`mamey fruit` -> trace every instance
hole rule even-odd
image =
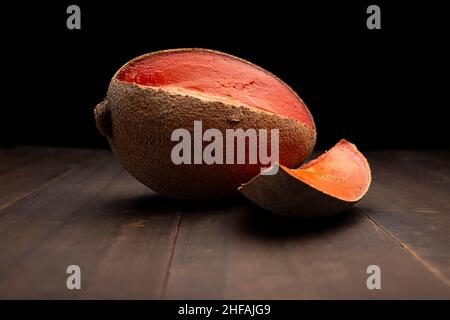
[[[171,158],[171,152],[176,143],[170,140],[174,130],[183,128],[193,132],[194,121],[202,121],[203,129],[214,128],[225,134],[226,129],[279,129],[279,162],[286,167],[297,167],[310,155],[316,140],[316,131],[312,116],[304,103],[290,87],[269,72],[244,60],[219,52],[201,49],[180,49],[155,52],[141,56],[125,64],[112,78],[106,98],[95,109],[97,126],[102,134],[106,136],[113,150],[124,167],[137,179],[158,193],[171,197],[189,199],[212,199],[234,195],[238,187],[259,173],[262,164],[174,164]]]
[[[342,140],[324,154],[297,169],[290,169],[284,166],[280,166],[278,173],[274,175],[259,175],[239,188],[240,192],[255,203],[263,208],[279,214],[295,217],[314,218],[326,216],[340,212],[348,208],[361,199],[368,190],[371,180],[371,173],[369,165],[366,159],[352,143]]]

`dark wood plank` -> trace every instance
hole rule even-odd
[[[18,200],[38,190],[43,186],[61,177],[68,172],[73,169],[95,153],[93,150],[58,148],[49,148],[23,147],[7,151],[2,149],[1,160],[3,170],[0,174],[0,209],[4,208],[12,204]]]
[[[172,205],[163,201],[144,186],[125,173],[109,151],[107,154],[100,152],[97,157],[93,157],[61,179],[0,211],[0,298],[157,298],[161,296],[178,226],[179,215]],[[67,290],[66,285],[66,267],[72,264],[80,265],[82,274],[82,290]]]
[[[26,163],[31,162],[55,152],[54,148],[44,147],[27,147],[20,146],[13,148],[0,148],[0,174],[4,173],[21,166]]]
[[[336,299],[357,298],[450,298],[450,289],[423,265],[408,253],[374,223],[355,209],[327,221],[311,223],[290,221],[265,212],[246,202],[221,207],[214,205],[201,209],[194,206],[183,212],[165,297],[179,299],[187,298],[212,299],[293,299],[316,298]],[[380,265],[382,274],[382,290],[368,290],[366,284],[367,277],[366,268],[371,264]]]
[[[359,206],[367,215],[388,232],[414,256],[445,282],[450,286],[450,151],[385,151],[369,153],[369,158],[373,173],[373,183],[370,191]]]
[[[374,173],[374,183],[367,197],[358,208],[326,221],[311,223],[295,223],[268,213],[243,200],[206,204],[179,202],[159,197],[125,173],[109,151],[101,151],[78,155],[80,160],[73,160],[78,151],[32,157],[17,164],[10,160],[8,170],[0,172],[1,186],[7,205],[0,209],[0,298],[247,298],[251,299],[346,298],[449,298],[448,269],[449,217],[448,186],[450,169],[447,152],[427,153],[390,152],[369,154]],[[82,268],[82,291],[67,291],[65,267],[75,263]],[[372,264],[380,265],[382,272],[382,290],[367,290],[366,285],[366,267]],[[5,187],[14,178],[19,182]],[[0,156],[9,154],[1,150]]]

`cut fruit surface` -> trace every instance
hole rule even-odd
[[[187,48],[153,52],[138,57],[128,62],[117,71],[111,80],[106,97],[94,110],[97,126],[100,132],[106,136],[110,145],[123,167],[138,180],[160,194],[171,198],[190,199],[217,199],[239,195],[237,188],[268,166],[259,160],[250,164],[248,143],[245,147],[245,163],[223,163],[219,161],[207,164],[203,161],[194,165],[193,152],[187,162],[175,163],[172,157],[173,149],[182,142],[172,139],[174,131],[182,129],[194,134],[194,123],[201,121],[202,131],[215,128],[226,138],[228,130],[254,130],[259,133],[263,129],[269,133],[275,128],[279,133],[279,163],[290,168],[298,167],[312,152],[316,139],[316,130],[312,116],[301,98],[284,82],[269,72],[249,62],[225,53],[204,49],[191,49]],[[203,138],[194,135],[185,142],[195,144]],[[210,141],[202,140],[198,150],[206,150]],[[240,151],[237,141],[231,146],[235,156]],[[224,142],[223,155],[229,152]],[[268,151],[271,138],[267,144]]]
[[[366,159],[356,148],[356,146],[345,140],[340,140],[333,148],[316,159],[311,161],[298,169],[286,169],[286,171],[310,186],[337,198],[348,201],[358,201],[366,191],[370,183],[370,170]]]
[[[281,165],[277,174],[273,175],[259,175],[246,184],[242,185],[239,189],[241,193],[258,205],[273,212],[294,217],[306,217],[310,218],[331,215],[345,210],[361,199],[366,193],[370,185],[371,179],[371,173],[369,165],[365,157],[357,150],[356,146],[345,140],[341,140],[334,147],[324,154],[297,169],[289,169]]]
[[[232,104],[240,104],[298,120],[314,129],[314,123],[311,115],[303,102],[292,89],[279,79],[267,71],[241,59],[219,52],[201,49],[181,49],[162,52],[141,57],[132,61],[119,71],[117,79],[121,81],[159,88],[175,93],[185,94],[208,100],[214,100]]]

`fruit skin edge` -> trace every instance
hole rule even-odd
[[[265,111],[238,106],[227,105],[221,102],[203,101],[195,97],[169,93],[163,90],[123,82],[112,79],[106,99],[98,105],[94,111],[100,132],[105,133],[112,149],[121,163],[136,179],[162,195],[180,199],[215,199],[231,197],[239,194],[237,188],[260,172],[260,167],[256,165],[176,165],[171,162],[170,156],[171,152],[170,137],[173,130],[192,126],[195,120],[202,120],[205,128],[219,128],[224,135],[226,128],[240,128],[244,130],[251,128],[264,128],[268,130],[275,128],[280,129],[280,158],[286,166],[295,167],[301,164],[312,152],[316,139],[316,132],[303,123],[293,119],[276,115]],[[160,143],[166,139],[168,143]]]
[[[136,62],[146,58],[150,58],[155,55],[171,53],[184,52],[202,52],[214,54],[221,56],[227,57],[246,64],[250,66],[263,72],[269,76],[275,79],[286,86],[289,91],[302,103],[305,108],[310,120],[311,120],[311,124],[308,124],[311,128],[316,134],[316,126],[312,115],[309,109],[297,92],[285,82],[280,78],[276,75],[260,66],[242,58],[220,51],[211,49],[199,48],[187,48],[165,49],[151,52],[143,54],[132,59],[127,62],[120,67],[113,76],[112,79],[120,82],[124,82],[119,79],[120,74],[129,66]],[[286,117],[285,115],[280,117]],[[135,84],[141,86],[143,85]],[[298,122],[302,123],[301,121]]]
[[[238,189],[241,193],[265,209],[284,215],[295,217],[303,217],[310,218],[327,216],[344,210],[350,207],[360,199],[353,201],[348,201],[336,198],[318,190],[299,180],[294,178],[280,166],[279,174],[272,176],[256,176],[249,182],[243,184],[242,178],[238,185],[241,185]],[[162,89],[151,88],[136,84],[129,83],[125,83],[116,79],[117,74],[126,66],[132,62],[145,56],[149,56],[163,52],[185,51],[190,49],[176,49],[150,53],[136,58],[128,62],[121,68],[117,72],[111,82],[107,98],[109,101],[105,100],[96,107],[95,112],[98,128],[103,135],[107,136],[112,149],[117,156],[124,167],[134,175],[136,179],[142,182],[159,193],[174,197],[180,197],[162,191],[152,187],[153,182],[139,176],[146,174],[142,167],[135,171],[123,161],[123,152],[117,148],[113,132],[116,131],[113,124],[122,126],[120,119],[114,119],[114,110],[120,114],[129,113],[118,107],[123,106],[131,112],[134,108],[124,103],[120,103],[119,100],[126,100],[127,94],[136,90],[142,94],[141,100],[146,100],[146,91],[153,97],[164,92],[167,96],[167,100],[193,100],[189,104],[203,104],[207,105],[215,102],[207,101],[186,95],[180,95],[166,92]],[[250,111],[241,106],[237,106],[218,103],[225,109],[235,110],[239,109],[240,118],[236,121],[233,114],[230,118],[229,110],[225,110],[227,123],[231,117],[233,121],[237,123],[243,120],[242,111]],[[141,115],[150,116],[150,122],[154,120],[152,113],[154,101],[148,101],[142,104],[143,108],[148,110],[137,110]],[[316,133],[314,129],[314,134],[307,139],[309,146],[303,152],[310,153],[315,143]],[[122,91],[126,91],[124,95],[115,96],[115,91]],[[191,194],[186,197],[182,196],[180,198],[197,198],[197,196]],[[260,116],[266,112],[251,110]],[[219,54],[228,55],[223,53],[209,50],[203,50]],[[254,64],[236,57],[232,57],[253,65]],[[272,185],[284,186],[275,190]],[[274,117],[285,118],[276,114],[270,114]],[[205,199],[208,193],[203,193],[201,198]],[[305,132],[304,132],[301,140],[306,139]],[[131,141],[129,139],[125,139],[126,145]],[[287,201],[278,201],[286,198],[290,199]],[[187,186],[182,183],[178,187]],[[263,69],[262,70],[270,74],[271,73]],[[220,197],[225,195],[214,195]],[[224,174],[223,170],[218,171]],[[109,93],[113,93],[111,98]],[[292,168],[292,164],[287,166]],[[157,166],[161,169],[161,164]],[[237,178],[234,183],[236,186]],[[201,51],[202,49],[193,49]],[[302,149],[306,147],[303,144]]]
[[[288,173],[281,165],[275,164],[279,166],[277,175],[258,175],[247,183],[241,185],[238,189],[243,195],[260,207],[269,211],[282,215],[294,218],[302,218],[307,219],[322,218],[333,215],[348,209],[360,200],[352,201],[348,201],[336,198],[320,191],[312,187]],[[283,186],[279,188],[273,186]]]

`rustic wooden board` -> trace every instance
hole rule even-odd
[[[316,222],[295,222],[278,217],[258,208],[244,199],[212,203],[181,202],[160,197],[136,181],[123,170],[109,151],[27,148],[0,150],[0,298],[218,298],[281,299],[330,298],[450,298],[449,271],[450,230],[449,213],[449,154],[445,152],[424,153],[404,151],[374,152],[369,154],[374,173],[374,183],[370,192],[358,207],[328,220]],[[66,267],[73,263],[82,268],[82,290],[67,290],[66,285]],[[380,265],[382,273],[382,290],[368,290],[366,286],[366,267],[373,264]]]
[[[0,149],[0,174],[7,172],[21,166],[26,163],[34,161],[47,155],[51,154],[55,152],[54,148],[44,147],[31,147],[27,146],[25,147],[19,147],[4,149]]]
[[[0,209],[5,207],[26,196],[38,190],[43,186],[57,180],[65,174],[87,160],[91,156],[98,156],[100,152],[94,152],[91,150],[70,149],[62,148],[58,149],[29,147],[14,149],[7,152],[3,150],[0,154]]]
[[[354,209],[327,222],[307,224],[302,222],[296,223],[275,217],[251,205],[243,204],[231,208],[206,210],[205,212],[183,212],[168,285],[167,298],[257,299],[352,298],[433,298],[450,297],[450,289],[405,251],[375,224]],[[366,286],[366,267],[374,264],[380,266],[382,273],[382,290],[368,290]]]
[[[444,151],[386,151],[369,153],[370,162],[373,169],[373,184],[370,192],[358,206],[365,213],[385,230],[412,255],[450,286],[450,152]]]
[[[0,211],[0,298],[78,298],[82,297],[105,298],[157,298],[161,296],[180,215],[161,204],[159,198],[124,172],[110,153],[100,152],[97,157],[91,157],[81,166],[63,178]],[[66,287],[66,267],[72,264],[80,265],[82,272],[82,291],[69,291]]]

